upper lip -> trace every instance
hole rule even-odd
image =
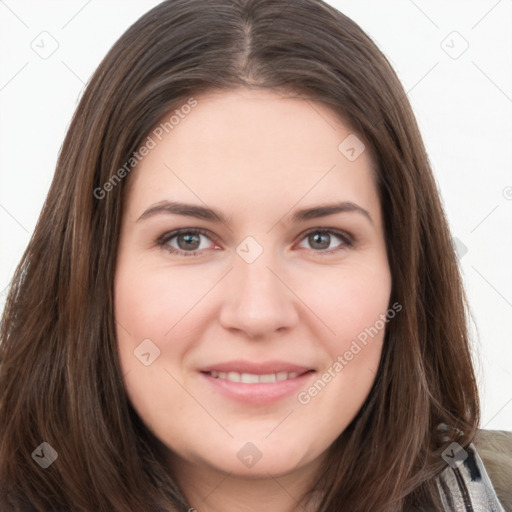
[[[259,375],[272,374],[282,372],[302,374],[313,369],[312,368],[283,361],[272,361],[258,362],[242,360],[232,360],[234,361],[219,362],[200,369],[201,372],[210,372],[214,371],[221,372],[227,372],[247,373]]]

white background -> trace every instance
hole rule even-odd
[[[460,261],[471,306],[483,411],[482,427],[512,430],[512,191],[512,0],[480,0],[447,1],[407,0],[381,1],[373,0],[331,0],[331,4],[353,19],[367,32],[390,60],[405,88],[417,117],[441,192],[454,237],[460,241]],[[72,115],[85,84],[109,48],[133,21],[160,1],[80,0],[54,1],[0,0],[0,310],[4,304],[9,281],[32,233],[51,181],[59,151]],[[44,55],[55,48],[53,55]]]

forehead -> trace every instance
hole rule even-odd
[[[303,198],[311,200],[356,200],[367,204],[376,201],[373,163],[360,138],[326,105],[272,91],[238,89],[210,92],[194,97],[195,107],[180,110],[179,105],[165,115],[149,136],[154,140],[154,146],[138,165],[132,175],[129,196],[133,202],[140,203],[169,199],[166,194],[205,202],[228,201],[232,205],[263,207],[276,202],[290,206]],[[348,145],[356,151],[351,153],[346,154]]]

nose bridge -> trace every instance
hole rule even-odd
[[[252,236],[248,236],[240,242],[236,248],[237,255],[234,262],[235,270],[239,280],[246,282],[246,285],[251,287],[260,285],[267,286],[276,284],[272,281],[276,279],[270,269],[276,267],[276,260],[275,253],[269,239],[259,236],[258,240]]]
[[[229,277],[229,291],[223,304],[221,315],[221,322],[225,327],[244,331],[251,337],[264,335],[286,327],[290,327],[297,321],[298,317],[291,292],[278,276],[279,272],[277,261],[270,247],[265,248],[251,236],[239,244],[234,262],[234,267]]]

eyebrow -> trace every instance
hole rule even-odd
[[[352,202],[346,201],[336,203],[321,205],[314,207],[302,209],[295,212],[292,217],[291,221],[296,222],[319,218],[322,217],[338,213],[353,212],[361,214],[369,220],[373,224],[372,218],[367,210]]]
[[[193,217],[200,219],[223,223],[228,223],[226,218],[220,211],[206,207],[178,202],[162,201],[155,204],[149,208],[138,218],[136,222],[139,222],[148,218],[161,214],[172,214]]]
[[[136,222],[139,222],[154,216],[163,214],[187,216],[210,221],[228,224],[228,219],[219,211],[208,207],[165,200],[155,204],[143,212]],[[298,210],[292,215],[291,220],[292,223],[319,218],[339,213],[353,212],[361,214],[373,224],[373,221],[368,211],[353,202],[345,201],[334,203],[321,205]]]

